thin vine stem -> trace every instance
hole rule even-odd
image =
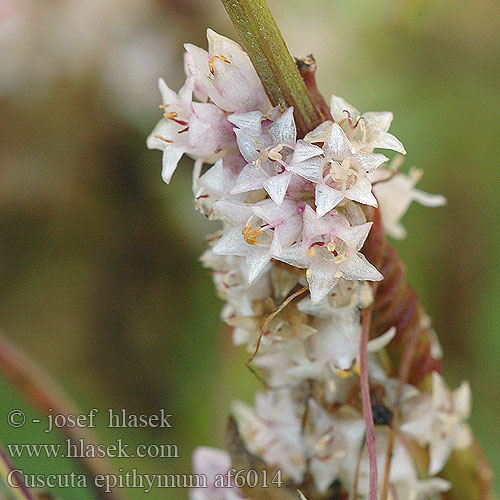
[[[16,500],[36,500],[24,483],[22,478],[13,465],[10,459],[2,446],[0,444],[0,473],[6,485],[10,488],[10,492],[15,496]],[[15,484],[12,484],[12,479],[15,479]]]
[[[49,375],[45,372],[16,347],[0,332],[0,374],[6,378],[35,409],[46,415],[51,408],[54,414],[79,414]],[[78,457],[78,461],[87,476],[93,478],[99,474],[114,474],[114,470],[105,458],[97,457]],[[86,444],[92,445],[96,441],[87,428],[70,427],[66,425],[61,428],[62,434],[74,444],[78,444],[82,438]],[[121,500],[121,495],[115,490],[108,492],[96,485],[94,486],[103,500]]]
[[[313,96],[302,78],[295,62],[291,56],[265,0],[221,0],[233,24],[237,30],[243,44],[257,72],[269,98],[273,106],[282,105],[293,106],[298,135],[301,137],[327,119],[319,105],[315,101]]]
[[[377,457],[377,452],[375,432],[371,402],[368,368],[368,344],[373,306],[373,304],[361,311],[361,317],[362,331],[360,345],[360,378],[363,414],[365,423],[366,441],[369,459],[369,489],[368,500],[377,500],[378,496],[378,480]]]

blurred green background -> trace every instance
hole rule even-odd
[[[203,235],[215,228],[194,210],[190,188],[191,161],[185,160],[168,188],[160,179],[161,154],[145,149],[145,138],[160,116],[156,78],[161,75],[176,89],[183,83],[182,43],[188,41],[205,47],[204,33],[207,26],[234,38],[234,31],[217,0],[88,0],[0,0],[0,329],[50,373],[85,412],[90,408],[125,408],[134,413],[155,413],[162,407],[174,414],[172,430],[112,432],[101,418],[96,433],[106,443],[123,436],[131,443],[178,443],[180,459],[116,460],[115,467],[153,473],[189,473],[191,451],[200,444],[223,446],[224,425],[231,399],[249,399],[256,385],[243,363],[246,354],[231,347],[229,333],[217,320],[221,304],[215,297],[209,275],[196,261],[204,247]],[[272,0],[268,1],[294,56],[316,55],[319,81],[323,93],[341,95],[361,110],[393,110],[393,131],[407,147],[406,168],[415,165],[426,169],[421,189],[446,194],[448,206],[434,210],[413,206],[404,221],[410,236],[396,245],[408,267],[409,276],[432,318],[445,350],[445,373],[453,387],[465,378],[471,381],[474,398],[472,424],[500,477],[500,336],[499,183],[500,133],[500,6],[496,0],[357,0]],[[4,416],[14,407],[29,408],[5,381],[0,384],[2,442],[48,442],[36,425],[10,430]],[[17,464],[30,471],[60,471],[57,462],[39,459]],[[93,499],[92,491],[62,490],[62,498]],[[158,498],[188,498],[184,491],[163,490]],[[145,498],[144,492],[131,490],[122,493],[131,500]]]

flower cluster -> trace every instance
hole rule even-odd
[[[320,496],[335,488],[365,499],[368,493],[369,469],[358,377],[360,365],[361,310],[373,303],[372,283],[384,278],[363,254],[363,246],[373,225],[369,220],[371,207],[379,208],[386,233],[398,238],[405,235],[400,220],[413,199],[431,207],[444,204],[443,196],[426,194],[414,187],[421,174],[413,169],[409,175],[399,172],[400,156],[391,161],[375,147],[406,154],[402,143],[388,131],[393,116],[388,112],[361,113],[338,96],[331,99],[332,121],[326,121],[302,138],[297,137],[293,108],[272,107],[247,54],[234,42],[208,30],[208,51],[186,44],[186,83],[176,94],[160,79],[164,116],[147,141],[149,147],[163,150],[163,179],[168,183],[184,153],[196,159],[192,184],[198,209],[211,219],[223,222],[220,231],[210,238],[210,247],[201,258],[204,265],[212,270],[217,292],[226,301],[221,318],[233,328],[234,344],[245,345],[269,390],[257,394],[255,409],[237,401],[232,410],[247,450],[274,468],[278,468],[299,488],[310,480],[309,490]],[[393,456],[390,469],[391,498],[418,499],[436,495],[450,487],[445,480],[433,477],[441,471],[453,449],[469,445],[467,425],[470,395],[467,383],[451,394],[438,373],[433,374],[431,395],[409,385],[397,390],[398,383],[385,373],[382,354],[395,335],[394,327],[368,343],[368,362],[379,465],[384,470],[386,442],[393,431]],[[195,470],[225,473],[230,468],[229,458],[214,450],[204,449],[195,455]],[[195,500],[225,500],[243,497],[234,484],[192,491]],[[415,447],[427,451],[429,465],[424,471],[414,458]],[[391,411],[397,397],[400,411],[395,422]],[[438,357],[440,347],[436,344],[431,352]]]

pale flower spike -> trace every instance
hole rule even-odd
[[[260,473],[279,470],[287,484],[278,498],[340,498],[369,498],[369,469],[359,383],[360,363],[361,311],[373,303],[372,283],[384,278],[365,256],[362,248],[373,226],[368,219],[369,207],[378,207],[386,233],[399,239],[406,234],[399,221],[413,199],[427,206],[440,206],[446,201],[441,195],[429,195],[414,187],[422,172],[399,173],[385,155],[373,151],[378,147],[406,154],[403,144],[388,131],[393,117],[391,112],[362,114],[340,97],[332,96],[331,109],[334,122],[326,121],[298,141],[292,108],[272,107],[247,54],[234,42],[208,29],[209,51],[187,44],[185,62],[186,84],[176,94],[160,79],[163,117],[148,139],[148,147],[163,150],[163,178],[168,184],[183,153],[197,160],[192,182],[197,207],[211,219],[221,221],[221,226],[201,260],[211,270],[218,293],[226,302],[221,318],[233,328],[234,344],[245,344],[269,391],[257,393],[255,409],[236,401],[232,410],[244,451],[238,452],[238,467],[247,456],[260,461]],[[431,395],[407,384],[398,390],[398,382],[386,374],[384,351],[396,334],[395,327],[368,343],[368,362],[379,471],[383,471],[390,428],[394,431],[387,498],[403,500],[437,499],[451,484],[437,477],[453,450],[471,445],[467,424],[470,408],[470,389],[466,383],[451,394],[438,373],[433,373]],[[244,498],[271,498],[234,481],[219,484],[213,479],[231,470],[231,458],[225,452],[199,447],[193,458],[195,472],[209,477],[207,487],[192,489],[191,500],[234,500]],[[428,468],[424,472],[412,453],[416,446],[428,456]],[[397,420],[390,411],[399,394],[401,401]],[[270,315],[294,293],[298,296],[275,315]],[[385,474],[379,473],[379,491]]]

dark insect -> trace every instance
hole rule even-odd
[[[373,419],[374,425],[390,425],[392,421],[393,416],[393,412],[388,408],[381,404],[377,404],[372,406]]]

